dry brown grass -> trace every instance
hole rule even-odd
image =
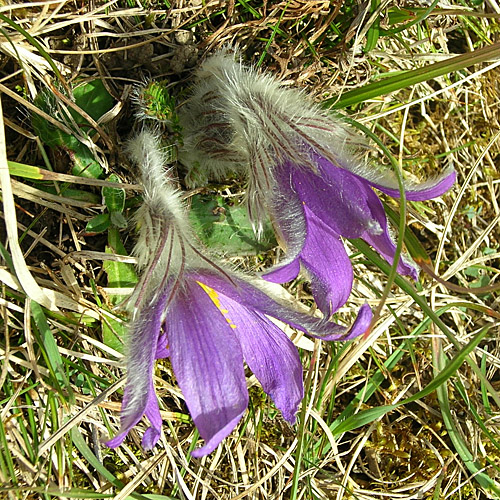
[[[115,106],[94,127],[93,141],[82,133],[80,137],[106,172],[117,174],[126,187],[130,216],[138,190],[122,147],[135,125],[130,96],[134,86],[148,78],[168,80],[175,95],[188,87],[192,69],[205,54],[225,44],[239,44],[244,56],[321,100],[363,85],[388,73],[417,68],[497,39],[500,6],[493,0],[467,10],[458,3],[397,35],[382,37],[368,54],[361,50],[375,19],[369,5],[351,1],[294,0],[283,2],[177,0],[168,7],[162,1],[56,1],[0,3],[0,12],[28,32],[38,46],[0,19],[0,92],[5,140],[0,142],[4,260],[0,268],[2,325],[1,358],[0,495],[9,498],[76,498],[78,488],[86,498],[94,491],[120,500],[141,494],[152,499],[271,499],[496,498],[476,482],[457,450],[443,418],[448,416],[484,474],[500,483],[499,398],[498,292],[475,294],[472,287],[497,284],[500,271],[499,195],[499,60],[449,76],[440,77],[348,111],[377,134],[411,175],[425,177],[451,164],[457,169],[459,181],[453,192],[438,200],[409,206],[408,224],[432,258],[436,274],[471,291],[461,294],[425,277],[419,291],[435,311],[448,307],[442,318],[460,346],[466,345],[484,325],[492,326],[488,336],[470,355],[480,374],[465,362],[447,386],[451,407],[447,413],[434,393],[340,436],[331,432],[332,423],[352,401],[360,410],[398,402],[422,389],[434,378],[438,355],[455,356],[458,347],[429,322],[416,330],[427,315],[404,290],[394,286],[371,336],[344,347],[299,338],[307,381],[307,393],[298,429],[285,423],[250,375],[251,407],[238,428],[212,455],[196,461],[188,455],[197,437],[168,362],[157,363],[155,383],[163,412],[165,433],[153,454],[140,451],[141,429],[132,431],[125,445],[111,452],[100,441],[118,428],[120,392],[125,381],[119,344],[104,340],[102,330],[119,330],[127,322],[114,297],[129,292],[131,287],[110,288],[104,262],[133,262],[110,247],[107,233],[89,234],[86,223],[104,210],[99,181],[73,179],[70,187],[81,190],[65,195],[73,157],[61,148],[49,149],[35,134],[29,117],[40,113],[33,100],[45,89],[56,94],[61,106],[74,107],[64,90],[99,78],[114,98]],[[387,277],[361,254],[353,257],[357,277],[352,297],[340,315],[347,319],[364,300],[376,308]],[[47,184],[9,176],[6,160],[51,169],[54,192],[47,193]],[[382,370],[383,382],[366,402],[362,395],[379,368],[402,349],[403,353],[395,367]],[[405,13],[421,3],[380,1],[381,27],[389,28],[387,12],[397,4]],[[310,304],[308,285],[299,279],[288,288],[297,299]],[[56,128],[77,134],[78,126],[47,115]],[[134,229],[120,232],[125,248],[130,249]],[[254,270],[263,264],[258,257],[239,261]],[[376,148],[369,153],[376,161],[388,161]],[[238,193],[242,185],[234,183],[221,194]],[[293,486],[294,473],[299,475],[298,488]],[[278,249],[265,256],[270,263]],[[51,64],[43,56],[40,47],[50,56]]]

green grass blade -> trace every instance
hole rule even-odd
[[[117,488],[122,489],[125,485],[114,476],[99,460],[86,443],[80,431],[75,427],[73,427],[70,432],[73,443],[75,445],[82,455],[96,471]],[[132,493],[131,497],[137,500],[147,500],[147,497],[137,493]]]
[[[364,52],[368,53],[375,48],[380,34],[380,16],[377,17],[368,31],[366,37],[366,43],[364,48]],[[377,11],[380,5],[380,0],[371,0],[371,11],[372,15]]]
[[[418,400],[430,394],[443,386],[448,379],[453,376],[464,362],[466,358],[479,344],[484,338],[489,331],[489,327],[485,327],[478,333],[470,343],[463,347],[459,353],[447,364],[425,388],[412,396],[396,404],[377,407],[362,411],[350,417],[332,429],[332,433],[335,435],[350,431],[372,422],[389,412],[401,406]]]
[[[10,493],[31,493],[31,495],[24,498],[34,498],[33,494],[37,493],[41,495],[45,495],[49,497],[58,497],[66,499],[102,499],[114,497],[114,494],[106,494],[89,491],[78,488],[59,489],[54,487],[49,487],[43,486],[45,487],[0,488],[0,498],[7,498],[7,496],[3,497],[2,494],[8,495]]]
[[[413,286],[407,280],[398,274],[395,279],[395,283],[410,296],[411,296],[424,312],[443,333],[456,349],[461,349],[461,345],[456,339],[453,333],[448,327],[430,307],[424,297],[420,296]],[[368,244],[363,241],[359,240],[350,240],[353,245],[359,250],[384,273],[389,274],[390,270],[390,265],[376,252],[370,248]],[[485,387],[498,406],[500,406],[500,396],[488,380],[481,371],[474,361],[467,357],[467,361],[469,365],[481,382]],[[488,307],[478,309],[488,314]]]
[[[300,473],[303,463],[303,457],[306,446],[305,445],[307,432],[305,427],[306,423],[307,407],[309,403],[308,398],[314,374],[314,367],[318,354],[317,346],[315,346],[304,386],[304,398],[301,404],[300,421],[298,432],[298,442],[295,454],[295,465],[292,478],[292,484],[290,492],[290,500],[296,500],[297,498],[299,485]]]
[[[387,30],[383,30],[383,35],[394,35],[408,29],[417,24],[421,22],[428,17],[431,12],[435,9],[439,2],[439,0],[434,0],[429,7],[425,9],[418,15],[415,18],[404,25],[397,28],[392,28]]]
[[[498,58],[500,49],[500,41],[492,45],[442,61],[414,70],[412,70],[375,82],[369,84],[361,88],[347,92],[337,99],[336,97],[325,100],[323,104],[325,108],[340,109],[388,94],[453,72],[458,71],[489,60]]]
[[[9,443],[7,441],[5,429],[3,421],[0,421],[0,470],[4,478],[10,477],[12,482],[11,484],[17,484],[16,474],[15,470],[14,461],[10,451]]]
[[[8,24],[14,29],[27,39],[39,52],[46,60],[50,66],[61,83],[67,88],[67,85],[61,73],[52,59],[48,53],[40,43],[31,35],[14,21],[6,16],[0,13],[0,20],[1,20]]]
[[[485,490],[495,493],[496,498],[500,498],[500,485],[486,474],[483,471],[483,465],[475,460],[468,447],[468,444],[464,442],[462,435],[456,427],[451,411],[448,395],[447,385],[445,383],[437,389],[437,395],[441,410],[442,417],[450,439],[456,451],[462,460],[464,464],[477,481]],[[435,372],[440,371],[446,361],[444,353],[441,348],[440,355],[435,355]],[[485,330],[484,328],[478,335]]]
[[[273,28],[271,34],[267,43],[256,65],[257,67],[261,66],[267,54],[268,50],[272,43],[276,35],[279,30],[280,25],[291,0],[289,0],[286,5],[285,5],[277,22]]]
[[[34,321],[40,335],[41,341],[40,347],[43,348],[47,358],[48,368],[54,376],[56,384],[61,386],[67,391],[70,401],[74,402],[74,397],[72,388],[66,374],[63,361],[58,349],[57,343],[51,330],[47,322],[47,320],[42,308],[38,303],[31,301],[31,310]]]
[[[405,231],[404,242],[408,252],[413,259],[422,261],[429,264],[432,262],[427,252],[423,246],[420,241],[410,228],[407,227]],[[400,215],[385,203],[383,201],[384,210],[389,219],[393,224],[397,225],[399,222]]]
[[[18,176],[24,178],[31,179],[40,180],[44,178],[40,168],[35,166],[27,165],[12,161],[8,161],[9,171],[11,175]]]

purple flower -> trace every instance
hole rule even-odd
[[[305,332],[312,332],[326,340],[347,340],[366,332],[372,316],[367,304],[361,308],[357,319],[350,329],[324,319],[318,319],[297,311],[278,298],[260,284],[215,263],[201,252],[189,228],[189,223],[177,192],[172,188],[162,167],[164,163],[156,136],[144,131],[130,145],[130,154],[141,169],[144,187],[144,203],[138,214],[140,231],[135,253],[144,272],[134,295],[136,309],[129,336],[127,363],[127,382],[122,405],[120,433],[106,443],[113,448],[120,445],[130,430],[146,415],[151,425],[143,435],[142,444],[148,450],[155,445],[161,434],[161,418],[153,381],[153,366],[156,359],[168,357],[190,413],[206,445],[192,453],[197,457],[210,453],[234,428],[247,407],[248,397],[244,368],[244,361],[256,376],[286,420],[293,424],[298,406],[303,396],[302,369],[297,349],[284,333],[268,317],[279,319]]]
[[[327,316],[331,315],[345,303],[351,291],[353,280],[352,266],[340,237],[351,238],[362,238],[372,246],[389,262],[393,262],[396,246],[389,233],[387,219],[381,202],[371,186],[374,186],[393,197],[399,197],[399,190],[377,184],[348,170],[337,167],[324,157],[314,156],[317,173],[308,171],[288,161],[277,167],[275,175],[276,185],[275,194],[267,205],[288,251],[286,260],[262,277],[271,281],[281,283],[294,279],[302,266],[310,278],[312,291],[319,308]],[[415,201],[424,200],[440,195],[449,189],[455,181],[455,172],[450,172],[429,185],[406,191],[406,199]],[[417,269],[404,256],[399,260],[397,269],[400,274],[409,276],[416,280],[418,276]]]
[[[376,188],[393,197],[399,197],[398,181],[394,173],[387,169],[375,168],[359,159],[359,149],[365,145],[341,120],[327,113],[297,90],[285,87],[269,75],[260,73],[235,61],[232,55],[224,50],[207,59],[197,73],[197,83],[189,100],[181,109],[180,118],[184,133],[184,146],[178,157],[188,168],[186,180],[193,183],[211,178],[224,178],[230,171],[243,172],[248,179],[247,202],[249,213],[258,234],[266,216],[271,218],[279,239],[286,251],[286,259],[277,267],[263,275],[267,280],[282,283],[295,278],[302,268],[310,279],[312,291],[319,308],[328,317],[346,302],[352,288],[353,271],[341,238],[363,238],[391,263],[395,253],[395,245],[391,237],[382,204],[372,188]],[[421,185],[405,182],[406,199],[415,201],[433,198],[445,193],[455,183],[455,171],[447,170],[438,177]],[[401,257],[398,264],[398,272],[416,279],[419,273],[407,257]]]

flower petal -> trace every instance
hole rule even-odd
[[[285,302],[284,298],[278,297],[274,291],[264,288],[262,281],[252,280],[248,277],[240,278],[234,273],[225,275],[208,269],[201,269],[197,271],[191,271],[192,278],[207,284],[217,292],[230,298],[236,302],[267,316],[271,316],[309,334],[314,333],[328,340],[342,340],[344,336],[352,331],[347,328],[326,319],[318,319],[310,315],[298,311]]]
[[[306,171],[297,166],[292,166],[292,176],[293,184],[303,204],[308,208],[329,227],[336,234],[349,238],[356,238],[366,231],[377,234],[380,230],[377,221],[372,218],[370,209],[367,205],[365,186],[366,182],[348,171],[335,166],[323,158],[318,158],[318,164],[322,166],[321,170],[328,174],[321,177],[310,171]],[[324,168],[325,164],[329,168]]]
[[[154,439],[150,432],[146,438],[147,444],[156,443],[161,431],[161,419],[157,410],[157,402],[152,379],[153,364],[156,356],[161,326],[168,290],[165,290],[162,294],[141,309],[137,318],[133,323],[130,330],[129,338],[127,372],[127,382],[122,403],[120,433],[112,439],[106,442],[107,447],[114,448],[121,444],[132,427],[136,425],[146,412],[154,420],[150,422],[154,427]]]
[[[284,418],[292,425],[295,421],[295,415],[303,396],[302,367],[297,349],[283,331],[263,316],[256,314],[251,315],[261,320],[254,323],[253,328],[236,328],[235,332],[238,336],[246,362],[259,381],[264,391],[270,395],[276,406],[282,413]]]
[[[281,263],[282,266],[286,265],[296,259],[301,251],[305,241],[307,228],[302,201],[293,187],[289,169],[283,168],[278,169],[277,179],[279,183],[267,204],[271,219],[279,242],[286,252],[286,256]]]
[[[165,322],[170,349],[172,366],[192,417],[201,436],[206,442],[205,446],[192,452],[193,456],[198,457],[211,453],[225,437],[229,435],[243,414],[248,404],[248,395],[243,366],[243,358],[240,346],[224,316],[202,286],[194,281],[186,281],[171,302]]]
[[[291,423],[295,422],[295,415],[303,395],[302,368],[297,349],[291,341],[281,329],[264,316],[249,309],[221,293],[216,295],[219,306],[226,316],[226,321],[230,319],[233,333],[239,341],[246,362],[261,384],[264,391],[271,396],[276,406],[282,413],[285,419]],[[212,295],[217,292],[211,290]]]
[[[328,318],[346,302],[351,292],[353,280],[353,271],[351,262],[339,237],[305,206],[305,211],[307,223],[307,234],[306,243],[301,253],[301,261],[307,270],[311,280],[311,286],[314,298],[319,308]]]
[[[340,340],[345,341],[355,338],[365,333],[370,326],[373,314],[368,304],[364,304],[358,311],[358,315],[355,321],[349,330],[347,327],[342,335],[337,333],[330,335],[321,336],[317,335],[311,335],[312,337],[327,341],[336,341]]]
[[[378,222],[383,231],[379,234],[372,234],[368,232],[362,235],[363,239],[372,246],[391,264],[393,263],[396,245],[389,233],[388,229],[387,218],[382,204],[379,198],[371,189],[367,187],[367,200],[373,216]],[[418,278],[418,270],[402,256],[399,261],[397,270],[399,274],[409,276],[416,281]]]
[[[170,351],[168,345],[168,340],[166,334],[161,334],[158,340],[156,353],[155,354],[155,358],[157,359],[161,359],[168,358],[170,355]]]
[[[417,183],[405,180],[404,183],[406,199],[410,201],[420,201],[432,199],[440,196],[449,190],[453,186],[456,181],[456,173],[452,168],[448,168],[438,176],[421,183]],[[366,179],[372,187],[376,188],[392,197],[396,198],[400,197],[399,187],[396,175],[391,170],[386,170],[383,175],[375,179],[368,177]]]
[[[281,175],[281,184],[280,188],[276,190],[268,204],[276,235],[279,242],[286,252],[285,256],[279,264],[261,275],[268,281],[276,283],[284,283],[292,280],[296,278],[300,271],[300,263],[299,256],[305,243],[307,231],[306,222],[303,205],[297,194],[292,188],[290,184],[290,177],[286,175]]]
[[[142,440],[142,445],[145,450],[150,450],[155,446],[161,435],[162,420],[159,409],[158,400],[156,396],[152,378],[151,380],[148,400],[144,412],[151,424],[151,425],[144,433]]]
[[[293,261],[287,264],[274,267],[269,271],[263,274],[262,273],[262,277],[268,281],[275,283],[285,283],[294,279],[297,277],[300,271],[300,260],[297,256]]]
[[[335,179],[343,178],[345,183],[352,182],[356,187],[358,199],[363,199],[366,213],[368,218],[372,221],[371,227],[378,227],[377,231],[368,228],[357,236],[362,238],[375,248],[388,262],[392,264],[396,247],[395,243],[390,236],[388,230],[387,218],[381,202],[376,194],[372,189],[369,181],[348,171],[345,171],[335,166],[325,159],[317,156],[317,161],[321,171],[327,176],[330,183],[334,183]],[[398,267],[398,272],[403,275],[407,275],[416,280],[419,277],[416,268],[401,258]],[[352,237],[345,234],[341,232],[341,236],[348,237]],[[337,211],[335,206],[335,210],[331,209],[331,213]]]

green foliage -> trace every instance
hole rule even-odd
[[[102,195],[106,206],[110,215],[110,223],[115,227],[122,229],[127,228],[127,221],[123,215],[123,211],[125,207],[125,203],[126,197],[124,189],[106,187],[102,187]],[[107,180],[118,183],[120,182],[120,178],[115,174],[111,174]]]
[[[392,405],[384,405],[364,410],[351,416],[335,425],[331,429],[334,435],[344,433],[372,422],[380,418],[384,415],[400,406],[419,400],[432,393],[444,385],[450,377],[456,374],[457,370],[461,367],[467,357],[479,344],[485,337],[490,328],[485,328],[479,332],[473,340],[464,346],[461,350],[439,373],[424,389],[396,404]]]
[[[105,87],[102,80],[94,80],[78,86],[73,90],[74,99],[76,104],[96,121],[100,119],[103,115],[111,109],[114,104],[114,100]],[[78,123],[86,123],[86,120],[77,112],[71,109],[70,112]]]
[[[72,107],[62,108],[54,94],[47,90],[39,93],[35,100],[35,105],[40,109],[65,125],[68,130],[75,130],[73,134],[60,129],[40,115],[35,113],[32,117],[32,125],[36,133],[47,146],[54,148],[58,147],[67,151],[74,162],[72,174],[95,178],[102,177],[103,170],[91,151],[78,137],[91,141],[91,123]],[[114,101],[112,97],[107,91],[101,80],[94,80],[76,87],[73,92],[75,105],[96,121],[112,108]]]
[[[35,302],[31,302],[31,311],[34,320],[33,329],[43,356],[44,357],[51,376],[51,383],[62,395],[65,390],[69,396],[70,400],[74,399],[71,387],[64,365],[63,361],[58,349],[57,343],[49,326],[44,312],[41,306]]]
[[[140,113],[145,115],[145,118],[147,118],[163,122],[167,124],[171,132],[178,133],[181,131],[179,120],[176,110],[176,102],[169,92],[167,82],[157,81],[152,80],[145,86],[140,89],[137,97],[140,107]]]
[[[212,197],[204,195],[194,195],[192,199],[189,217],[195,231],[206,246],[229,256],[238,255],[256,255],[277,246],[270,223],[266,224],[261,240],[257,241],[245,207],[241,205],[230,205],[220,196]]]
[[[108,213],[104,213],[98,215],[94,217],[87,223],[86,228],[86,232],[90,234],[95,233],[100,233],[106,231],[111,225],[110,215]]]
[[[464,69],[489,60],[497,55],[500,45],[498,42],[469,53],[454,57],[447,60],[431,64],[424,67],[412,70],[371,83],[351,91],[345,92],[340,98],[336,97],[331,98],[324,101],[322,105],[335,109],[339,109],[361,103],[376,98],[380,97],[399,90],[412,87],[416,84],[434,79],[440,76]]]
[[[115,288],[119,289],[128,288],[132,289],[138,283],[138,277],[132,264],[110,260],[103,262],[103,268],[107,276],[108,284],[108,288]],[[102,330],[103,342],[119,352],[123,352],[124,341],[127,330],[127,318],[122,318],[122,321],[111,318],[102,324]],[[110,228],[108,232],[108,244],[105,252],[117,255],[128,255],[120,238],[118,230],[114,228]],[[109,306],[119,306],[122,302],[128,298],[128,294],[116,293],[109,296]]]
[[[111,228],[125,229],[128,224],[123,212],[126,206],[126,197],[125,190],[123,189],[112,187],[102,187],[102,197],[105,205],[108,211],[92,218],[87,224],[86,229],[87,233],[101,233]],[[120,178],[115,174],[111,174],[107,180],[111,182],[118,183],[120,182]]]

